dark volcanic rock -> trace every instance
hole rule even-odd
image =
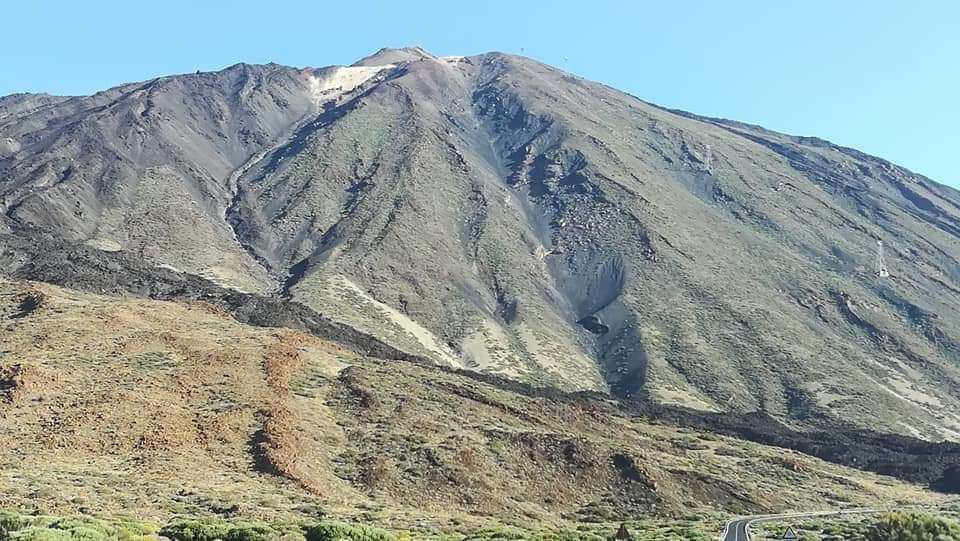
[[[349,326],[329,320],[308,307],[296,302],[279,298],[243,293],[221,287],[203,278],[144,265],[139,261],[121,253],[110,253],[65,242],[39,231],[32,235],[0,235],[0,272],[12,278],[47,282],[78,290],[120,295],[129,294],[163,300],[201,300],[224,309],[240,322],[263,327],[283,327],[301,330],[344,345],[362,354],[385,359],[410,360],[426,360],[401,351]],[[36,299],[26,298],[21,306],[21,310],[30,310]]]

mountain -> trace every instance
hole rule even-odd
[[[960,193],[886,161],[818,139],[782,135],[758,127],[665,109],[527,58],[497,53],[466,57],[437,57],[419,48],[382,50],[352,65],[321,68],[237,65],[215,73],[187,74],[120,86],[85,98],[17,95],[0,99],[0,233],[9,256],[1,259],[8,274],[26,277],[58,275],[16,246],[45,238],[119,254],[158,268],[205,277],[223,286],[306,306],[324,320],[349,327],[411,357],[569,391],[598,391],[632,403],[681,407],[704,413],[761,413],[800,431],[842,426],[932,440],[960,440],[960,266]],[[881,245],[886,272],[877,274]]]

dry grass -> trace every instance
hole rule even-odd
[[[365,359],[328,342],[289,330],[247,327],[202,303],[181,304],[80,293],[43,284],[0,282],[0,434],[0,507],[40,508],[46,511],[133,512],[143,517],[163,519],[178,513],[281,517],[299,516],[323,507],[336,516],[392,527],[479,527],[485,524],[552,525],[726,510],[732,512],[937,500],[936,496],[895,480],[839,467],[797,453],[657,424],[627,415],[606,402],[529,396],[459,375],[416,364]],[[18,316],[24,297],[43,298],[29,313]]]

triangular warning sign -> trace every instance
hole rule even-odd
[[[785,540],[795,540],[799,538],[792,527],[788,527],[786,531],[783,536],[784,541]]]

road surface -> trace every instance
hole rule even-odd
[[[720,537],[720,541],[750,541],[751,537],[749,531],[750,526],[756,522],[760,522],[787,519],[802,519],[815,517],[834,516],[853,514],[869,514],[882,512],[878,510],[863,508],[865,509],[853,509],[838,511],[775,514],[765,515],[757,515],[737,518],[729,521]]]
[[[747,531],[748,525],[755,519],[751,517],[737,519],[728,523],[721,539],[723,541],[749,541],[749,535]]]

